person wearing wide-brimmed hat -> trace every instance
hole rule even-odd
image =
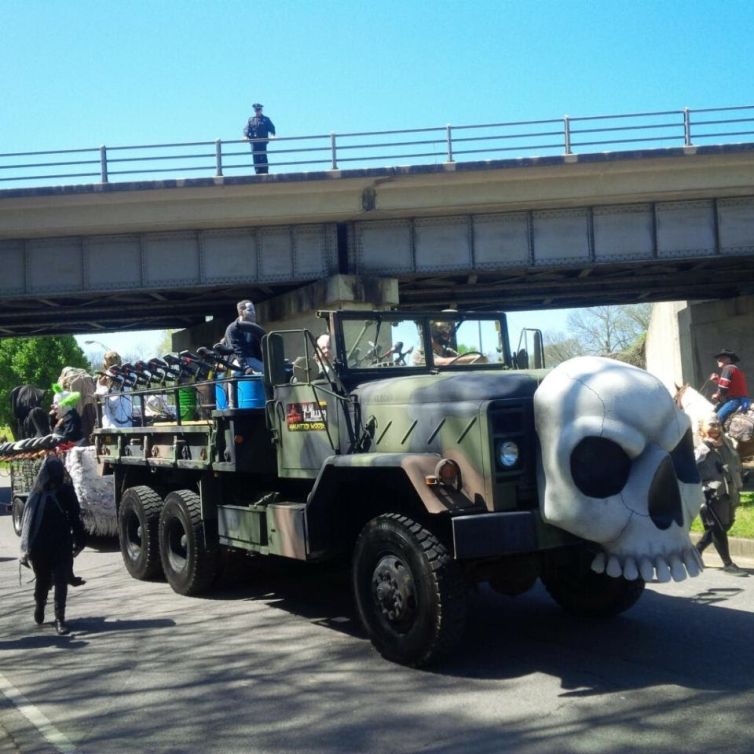
[[[720,373],[713,372],[709,379],[717,384],[717,392],[711,397],[716,406],[716,412],[721,422],[725,421],[730,415],[739,409],[747,411],[751,403],[748,393],[745,375],[737,365],[740,360],[735,352],[726,348],[722,348],[715,355]]]

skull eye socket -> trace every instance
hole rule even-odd
[[[585,495],[596,498],[605,498],[616,494],[622,490],[626,483],[630,472],[631,461],[627,454],[617,443],[602,437],[586,437],[579,442],[572,452],[570,461],[571,473],[575,485]]]
[[[693,440],[691,429],[689,429],[671,452],[670,457],[678,480],[685,483],[695,484],[700,482],[700,477],[695,462]]]

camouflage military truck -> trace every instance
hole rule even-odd
[[[546,371],[527,367],[541,361],[541,335],[533,348],[511,355],[504,314],[335,311],[319,313],[330,336],[329,351],[315,333],[303,330],[269,332],[263,342],[265,375],[215,382],[203,416],[179,411],[176,418],[117,429],[95,429],[96,457],[114,477],[120,542],[126,569],[137,579],[165,578],[176,592],[190,596],[210,589],[225,549],[311,561],[348,557],[358,615],[375,647],[388,660],[423,666],[451,650],[463,636],[469,586],[482,581],[508,596],[523,593],[540,577],[554,599],[568,610],[587,616],[611,616],[631,607],[641,595],[646,579],[671,567],[673,578],[684,578],[678,557],[692,575],[696,568],[685,544],[646,564],[646,553],[664,552],[663,545],[628,552],[602,544],[617,541],[608,524],[590,542],[578,526],[555,516],[558,526],[545,521],[543,487],[547,483],[535,421],[535,397]],[[615,449],[582,443],[572,473],[587,495],[603,507],[616,494],[612,470],[627,485],[630,471]],[[674,504],[645,511],[659,533],[690,525],[676,490]],[[664,455],[688,458],[685,423],[678,437],[663,434]],[[585,481],[579,463],[592,452],[598,478]],[[653,432],[643,425],[631,435],[634,456],[637,444]],[[134,391],[129,398],[135,405],[151,391]],[[663,494],[679,476],[671,469]],[[555,442],[566,433],[555,428]]]

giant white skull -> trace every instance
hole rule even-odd
[[[579,357],[564,362],[547,375],[534,395],[535,421],[541,447],[539,470],[539,503],[543,519],[582,538],[600,544],[605,552],[597,554],[591,568],[616,577],[652,579],[655,574],[659,581],[678,580],[697,575],[703,566],[687,532],[704,498],[695,464],[689,418],[675,406],[665,386],[646,371],[608,358]]]

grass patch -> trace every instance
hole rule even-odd
[[[736,510],[736,519],[734,525],[728,532],[729,536],[754,539],[754,491],[743,491],[741,494],[741,500],[740,504]],[[700,519],[697,517],[692,525],[691,530],[700,533],[704,530]]]

